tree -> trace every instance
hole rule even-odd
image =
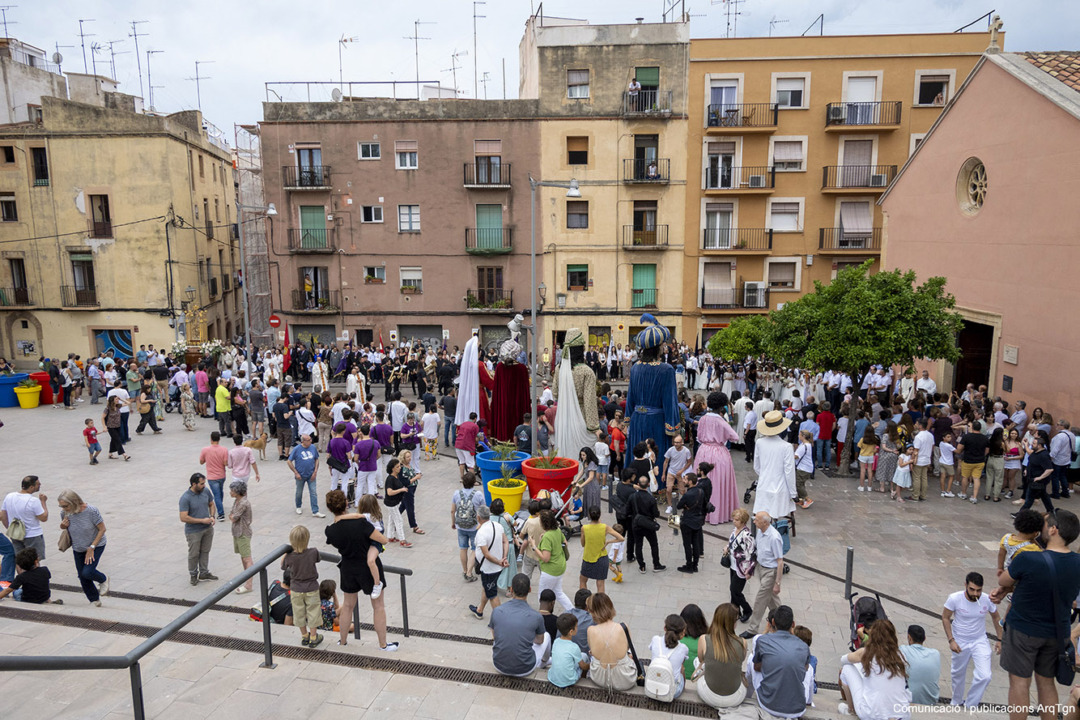
[[[915,271],[883,271],[867,276],[871,260],[859,266],[842,270],[830,285],[815,282],[815,291],[771,314],[766,353],[775,359],[789,366],[821,371],[827,369],[846,372],[853,378],[874,364],[910,366],[915,358],[956,362],[960,354],[955,340],[963,325],[962,317],[954,309],[956,299],[945,291],[946,278],[933,276],[917,287]],[[853,448],[856,402],[849,408],[849,423],[840,464],[842,474],[847,474]]]
[[[766,341],[769,331],[769,319],[763,315],[753,315],[733,319],[729,326],[716,333],[708,342],[708,350],[714,356],[729,361],[741,361],[748,357],[761,355],[766,350]]]

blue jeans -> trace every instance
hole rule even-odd
[[[95,602],[101,598],[96,583],[106,582],[106,576],[97,569],[100,559],[105,547],[100,546],[94,549],[94,561],[90,564],[85,564],[85,551],[73,550],[74,559],[78,577],[84,593],[90,602]]]
[[[450,419],[445,423],[444,432],[444,442],[447,447],[452,447],[456,441],[456,426]]]
[[[815,451],[818,467],[826,468],[830,466],[831,460],[831,439],[820,439],[814,441],[815,447]]]
[[[298,510],[302,507],[304,485],[307,485],[311,509],[312,513],[318,513],[318,504],[316,490],[316,482],[315,478],[302,476],[301,479],[296,479],[295,505]]]
[[[124,413],[120,413],[121,423],[122,442],[126,444],[130,442],[129,420],[130,416],[130,412],[126,412]]]
[[[14,547],[9,539],[0,532],[0,582],[11,582],[15,576],[15,552]]]
[[[225,478],[219,479],[207,479],[212,492],[218,516],[224,516],[223,499],[223,490]]]
[[[1069,469],[1069,465],[1058,465],[1054,464],[1051,476],[1051,493],[1052,497],[1058,497],[1065,496],[1069,491],[1068,473]]]

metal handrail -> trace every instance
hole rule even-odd
[[[0,672],[7,671],[102,670],[129,669],[131,682],[134,718],[144,720],[145,714],[140,665],[140,660],[258,573],[259,579],[263,621],[264,662],[260,667],[272,669],[277,666],[273,663],[268,578],[266,570],[273,563],[293,549],[287,544],[279,547],[227,582],[220,588],[197,603],[125,655],[113,656],[0,656]],[[384,566],[384,572],[399,575],[402,598],[403,630],[405,637],[409,637],[407,598],[405,577],[413,575],[412,569]],[[360,625],[359,604],[355,604],[353,611],[354,638],[360,640]],[[320,551],[320,560],[333,563],[341,562],[340,556]]]

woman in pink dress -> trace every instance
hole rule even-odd
[[[722,416],[728,404],[727,396],[720,392],[713,392],[708,395],[707,404],[710,410],[700,418],[698,425],[698,438],[700,445],[694,461],[694,468],[703,462],[711,463],[714,467],[708,476],[712,484],[712,492],[710,500],[715,509],[706,516],[707,523],[714,525],[730,522],[732,512],[739,506],[736,479],[733,463],[726,445],[728,441],[737,441],[738,435]]]

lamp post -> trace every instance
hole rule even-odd
[[[530,413],[531,419],[530,430],[534,450],[538,448],[537,385],[538,374],[535,364],[539,359],[537,344],[537,293],[541,295],[541,309],[546,299],[546,285],[537,286],[536,269],[536,223],[535,210],[538,187],[550,187],[567,189],[566,198],[580,198],[581,194],[577,180],[572,178],[569,183],[536,180],[529,174],[529,181],[531,194],[530,203],[530,332],[530,355],[531,359],[530,376]]]
[[[243,216],[244,210],[252,211],[258,213],[263,213],[267,216],[272,217],[278,215],[274,203],[269,203],[267,207],[257,206],[248,206],[237,203],[238,221],[238,231],[239,249],[241,257],[241,289],[244,319],[245,353],[245,362],[251,363],[250,314],[248,295],[248,286],[249,278],[246,265],[246,256],[244,244],[244,223]]]

